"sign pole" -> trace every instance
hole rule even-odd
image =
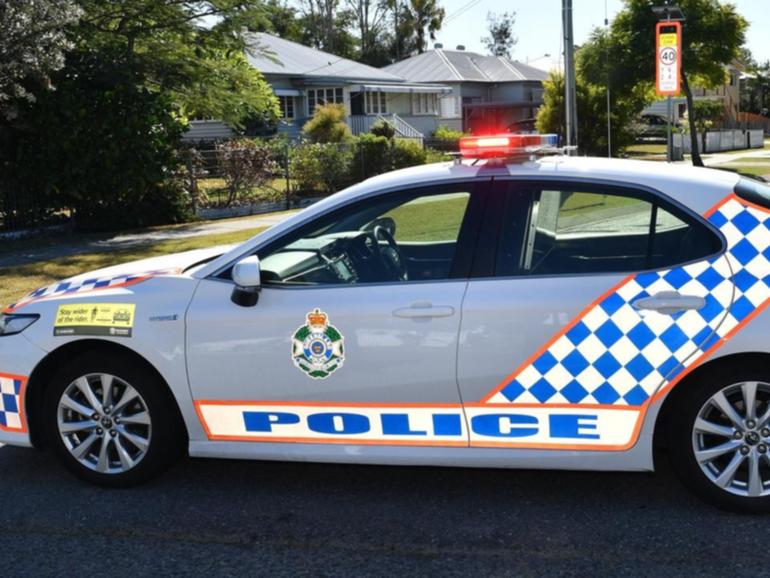
[[[656,92],[662,96],[667,96],[667,162],[673,162],[672,121],[673,112],[672,101],[672,96],[679,94],[681,81],[681,50],[682,44],[681,25],[680,21],[671,21],[670,12],[666,12],[666,20],[658,22],[656,26]]]

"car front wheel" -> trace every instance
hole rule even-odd
[[[672,465],[682,481],[702,499],[723,509],[748,513],[770,512],[770,377],[760,368],[745,367],[739,371],[716,370],[698,383],[693,383],[675,401],[675,406],[669,417],[668,431]]]
[[[130,486],[147,480],[161,473],[179,453],[180,425],[171,399],[159,377],[135,362],[120,357],[87,355],[76,360],[57,374],[47,392],[44,407],[49,439],[54,450],[67,468],[81,479],[104,486]]]

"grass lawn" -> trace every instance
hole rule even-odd
[[[50,261],[37,262],[11,268],[0,269],[0,308],[4,307],[37,288],[45,286],[59,280],[89,271],[122,263],[141,259],[201,248],[238,243],[244,241],[264,229],[260,228],[213,235],[209,235],[151,243],[121,250],[87,253],[58,258]]]
[[[644,144],[646,143],[640,143],[628,147],[625,152],[631,157],[637,156],[666,155],[666,144],[654,143]]]
[[[228,194],[224,178],[205,178],[198,181],[200,191],[205,194],[209,201],[218,204],[222,204],[226,201]],[[287,182],[285,178],[277,178],[268,181],[264,187],[256,187],[252,189],[249,196],[257,198],[263,197],[267,200],[274,200],[285,195],[286,191]]]
[[[741,174],[751,176],[765,176],[770,175],[770,163],[763,166],[729,165],[721,165],[713,168],[732,171]]]
[[[750,164],[755,163],[766,164],[770,164],[770,157],[742,157],[737,159],[733,160],[728,164],[733,165],[740,165],[746,163]]]

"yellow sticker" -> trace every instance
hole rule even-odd
[[[659,47],[678,47],[678,35],[675,33],[665,33],[659,35]]]
[[[135,311],[135,304],[119,304],[109,303],[87,304],[82,303],[71,305],[59,305],[54,325],[54,336],[89,335],[124,337],[131,337],[134,323]]]

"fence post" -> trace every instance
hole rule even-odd
[[[289,210],[291,207],[291,193],[290,170],[290,163],[289,159],[290,151],[290,144],[286,141],[285,148],[284,162],[285,164],[285,177],[286,181],[285,200],[286,210]]]
[[[192,151],[187,150],[186,162],[190,183],[190,191],[193,215],[197,215],[198,203],[198,186],[196,170],[192,158],[193,156]]]

